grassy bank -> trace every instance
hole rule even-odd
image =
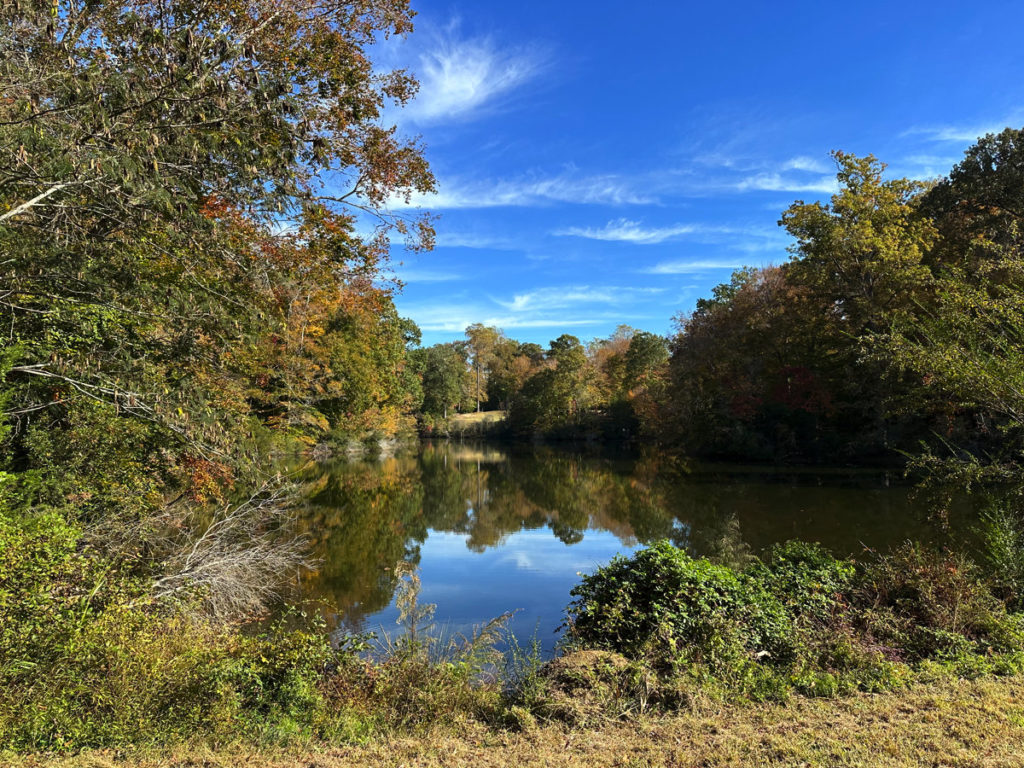
[[[501,617],[468,637],[440,637],[430,631],[433,606],[419,603],[419,574],[405,562],[396,569],[396,601],[405,632],[374,646],[361,637],[331,648],[322,625],[295,617],[256,634],[188,612],[186,603],[148,598],[144,583],[79,547],[80,533],[53,515],[29,521],[0,518],[0,607],[8,618],[0,627],[0,748],[21,752],[16,765],[39,764],[54,753],[102,766],[121,753],[142,760],[209,754],[214,761],[223,745],[267,752],[266,760],[298,760],[303,751],[369,765],[409,749],[408,764],[460,764],[478,747],[498,766],[529,749],[563,758],[572,744],[588,745],[579,759],[610,760],[612,745],[653,761],[707,747],[705,765],[722,755],[762,762],[771,754],[821,764],[830,755],[893,749],[914,758],[948,749],[980,759],[1016,739],[1024,721],[1024,707],[1018,705],[1024,671],[1024,625],[1018,583],[997,580],[961,556],[913,545],[862,562],[835,558],[818,546],[797,541],[778,545],[747,565],[731,567],[693,558],[665,541],[618,559],[581,580],[566,611],[567,629],[560,656],[546,662],[531,648],[504,649]],[[930,722],[945,741],[939,747],[921,741]],[[874,735],[863,723],[894,723],[892,734]],[[954,712],[956,729],[942,719]]]
[[[457,729],[437,729],[418,738],[390,738],[366,745],[340,746],[317,743],[284,749],[221,748],[183,745],[172,750],[117,754],[109,751],[86,752],[76,756],[8,756],[3,763],[14,768],[155,768],[159,766],[289,768],[490,766],[496,768],[507,766],[636,766],[850,766],[1024,766],[1024,677],[979,681],[947,681],[882,695],[860,694],[837,700],[797,698],[784,705],[716,704],[710,701],[694,701],[689,711],[666,717],[649,717],[629,722],[611,722],[581,731],[554,724],[522,731],[498,730],[470,724]]]

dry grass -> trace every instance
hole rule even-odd
[[[948,682],[885,695],[860,695],[838,700],[795,699],[786,705],[696,705],[693,711],[671,717],[608,724],[598,729],[570,730],[550,724],[514,734],[475,724],[456,735],[439,731],[422,739],[399,739],[359,746],[251,751],[236,748],[217,752],[205,748],[129,756],[89,753],[73,757],[22,756],[0,761],[11,768],[155,768],[164,766],[218,768],[249,766],[256,768],[372,768],[476,766],[483,768],[549,766],[611,767],[690,766],[705,768],[755,766],[943,766],[984,767],[1024,766],[1024,677],[995,680]]]
[[[454,414],[450,419],[453,427],[475,424],[486,423],[493,423],[502,421],[506,415],[506,411],[498,410],[486,411],[467,413]]]
[[[492,434],[502,429],[506,415],[505,411],[496,410],[459,414],[455,414],[449,418],[447,426],[447,433],[452,436],[469,437],[481,437]]]

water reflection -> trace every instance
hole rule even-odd
[[[528,636],[534,627],[547,647],[580,571],[590,571],[616,554],[665,537],[696,555],[738,565],[774,542],[796,537],[818,541],[840,554],[856,554],[866,546],[881,549],[908,538],[933,537],[937,533],[916,510],[909,491],[881,473],[780,473],[731,467],[693,467],[658,456],[618,456],[583,454],[549,448],[509,451],[489,446],[426,443],[416,453],[374,461],[341,460],[309,467],[303,473],[307,502],[301,528],[313,540],[320,567],[304,583],[306,595],[318,600],[337,627],[356,632],[394,623],[394,567],[401,559],[421,566],[424,600],[438,604],[437,618],[457,632],[509,610],[519,610],[513,629]]]

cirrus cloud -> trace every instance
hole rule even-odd
[[[462,35],[459,20],[455,19],[443,28],[429,30],[418,40],[426,40],[425,47],[406,65],[416,73],[420,86],[418,96],[401,111],[401,121],[422,124],[471,119],[508,98],[514,91],[540,74],[547,66],[549,57],[541,47],[532,45],[514,47],[502,45],[490,36],[467,37]]]
[[[681,224],[664,227],[644,227],[641,223],[623,218],[608,222],[603,228],[571,227],[554,231],[555,236],[570,236],[596,240],[634,243],[635,244],[654,244],[698,231],[697,225]]]

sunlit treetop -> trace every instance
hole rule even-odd
[[[251,2],[184,0],[180,2],[36,2],[25,0],[0,6],[0,82],[4,82],[0,114],[0,186],[2,223],[39,224],[71,232],[98,218],[129,223],[133,217],[193,218],[210,199],[277,225],[301,218],[306,211],[324,206],[351,226],[356,210],[375,216],[381,241],[396,230],[414,247],[430,247],[432,236],[427,218],[394,216],[386,211],[387,200],[433,189],[433,179],[416,141],[400,139],[380,118],[387,103],[403,104],[416,93],[416,81],[403,71],[375,71],[366,48],[379,39],[410,32],[413,14],[405,0],[258,0]]]

